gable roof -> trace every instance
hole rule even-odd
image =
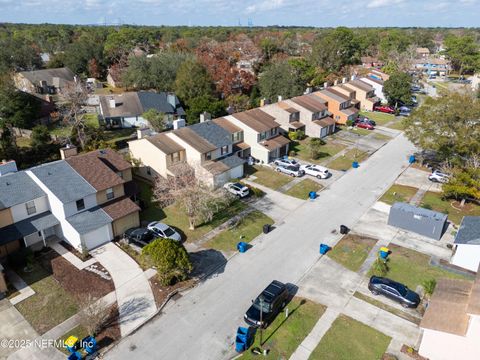
[[[373,90],[373,86],[360,80],[352,80],[347,83],[346,84],[346,85],[350,85],[362,90],[368,92]]]
[[[349,100],[350,99],[346,96],[342,94],[337,91],[330,89],[332,88],[328,88],[317,92],[314,92],[313,95],[321,97],[321,95],[325,96],[336,101],[340,103],[342,103]]]
[[[220,126],[231,134],[242,131],[243,130],[231,122],[229,120],[222,117],[221,118],[217,118],[212,120],[214,123]]]
[[[269,115],[263,111],[258,109],[253,109],[246,111],[242,112],[233,114],[232,116],[244,124],[252,129],[257,132],[266,132],[281,125],[275,122],[275,118]]]
[[[288,104],[285,102],[281,101],[277,103],[276,103],[278,107],[290,113],[296,113],[300,111],[298,110],[293,107],[292,107]]]
[[[316,96],[308,95],[303,95],[301,96],[295,97],[290,100],[293,101],[293,102],[312,112],[317,112],[326,110],[327,108],[325,104],[322,100]]]
[[[194,131],[188,127],[181,128],[169,133],[179,137],[182,140],[201,153],[207,153],[214,150],[218,148],[209,142]]]
[[[10,173],[0,176],[0,210],[31,201],[46,195],[43,191],[24,171],[19,171],[21,172]]]
[[[180,106],[180,102],[176,95],[171,93],[161,92],[159,93],[153,92],[139,91],[137,95],[144,112],[150,109],[155,109],[160,112],[163,112],[169,114],[185,115],[184,109]]]
[[[40,180],[62,203],[68,203],[96,193],[95,188],[91,185],[81,176],[64,160],[57,161],[37,166],[28,170]]]
[[[32,71],[28,71],[20,72],[21,75],[35,85],[39,85],[39,81],[46,81],[48,85],[53,85],[57,87],[61,87],[66,82],[73,82],[75,76],[73,72],[67,67],[62,68],[46,69]],[[60,79],[60,83],[56,78],[54,81],[54,77]]]
[[[66,219],[75,229],[78,233],[82,235],[97,229],[107,224],[111,224],[112,220],[111,218],[101,207],[97,206],[96,207],[88,209],[69,217]]]
[[[206,122],[197,123],[190,126],[188,128],[196,133],[200,136],[205,139],[210,143],[216,146],[216,148],[220,148],[224,146],[232,144],[230,133],[222,127],[211,121],[204,121]]]
[[[130,168],[131,166],[121,155],[111,149],[107,149],[103,150],[97,150],[84,154],[73,156],[67,159],[66,162],[91,185],[98,191],[104,190],[124,183],[124,181],[117,173]]]
[[[459,244],[480,245],[480,216],[464,216],[461,223],[460,227],[455,237],[454,244]]]
[[[153,136],[146,137],[145,139],[151,143],[160,150],[167,155],[175,153],[180,151],[185,150],[184,148],[168,136],[167,137],[167,133],[160,133]]]

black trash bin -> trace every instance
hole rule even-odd
[[[269,233],[271,229],[271,225],[269,224],[264,224],[263,227],[263,233],[265,234]]]
[[[341,225],[340,228],[340,233],[343,234],[347,234],[349,232],[349,228],[347,226],[343,225]]]

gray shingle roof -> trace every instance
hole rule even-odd
[[[4,209],[7,208],[39,198],[46,195],[41,189],[25,172],[21,171],[22,172],[11,173],[1,176],[0,177],[0,209]]]
[[[58,219],[49,211],[39,214],[16,223],[0,229],[0,246],[16,240],[37,232],[51,227],[59,224]]]
[[[187,127],[212,144],[219,148],[223,146],[230,145],[232,144],[230,133],[222,127],[218,125],[212,121],[205,121],[207,122],[199,123]]]
[[[246,161],[238,156],[232,155],[220,160],[218,161],[220,161],[231,169],[232,169],[245,163]]]
[[[457,244],[461,244],[480,245],[480,216],[465,216],[462,220],[460,227],[456,235],[454,243]]]
[[[48,85],[53,86],[62,85],[66,82],[74,82],[74,73],[67,67],[62,68],[46,69],[31,71],[26,71],[20,73],[33,84],[38,85],[40,81],[46,81]],[[54,78],[60,79],[61,84],[55,84]]]
[[[85,234],[101,227],[112,222],[112,218],[99,206],[83,211],[72,216],[66,219],[75,229],[79,234]]]
[[[95,188],[91,185],[82,177],[64,160],[57,161],[45,164],[29,169],[63,204],[68,203],[96,193]]]

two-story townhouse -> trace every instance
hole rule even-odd
[[[372,86],[374,89],[375,94],[382,103],[386,103],[388,102],[385,95],[383,91],[384,81],[377,77],[369,75],[366,77],[362,77],[360,80]]]
[[[345,83],[344,81],[344,83],[337,85],[334,86],[330,88],[344,95],[350,99],[350,104],[357,108],[360,108],[360,101],[356,99],[356,91],[353,89],[344,85]]]
[[[374,106],[379,102],[379,98],[375,97],[375,92],[373,86],[364,82],[361,80],[352,80],[342,85],[349,88],[355,91],[356,95],[356,99],[360,102],[361,109],[369,111],[373,111]]]
[[[303,123],[305,123],[305,134],[310,137],[317,137],[322,138],[334,133],[335,131],[335,122],[328,112],[327,103],[321,98],[309,94],[296,97],[286,101],[301,109],[300,114],[300,118]]]
[[[281,101],[272,104],[264,105],[261,110],[274,117],[275,121],[279,123],[282,130],[286,133],[296,131],[301,131],[306,132],[305,125],[300,119],[301,115],[299,108],[289,104],[287,101]]]
[[[317,96],[327,102],[328,106],[328,111],[332,114],[333,118],[337,124],[345,125],[348,120],[354,121],[358,113],[358,109],[352,105],[350,98],[343,94],[329,87],[323,90],[312,93],[313,96]]]
[[[251,156],[263,163],[268,163],[279,157],[287,155],[290,141],[284,136],[280,134],[280,124],[276,122],[274,117],[258,109],[252,109],[247,111],[227,116],[224,118],[243,130],[244,134],[244,142],[250,146]]]
[[[229,133],[233,144],[233,153],[239,157],[244,159],[250,157],[250,146],[244,142],[244,134],[242,129],[222,117],[222,118],[213,119],[212,121],[216,124],[221,127]]]

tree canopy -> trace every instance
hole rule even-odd
[[[194,98],[204,96],[213,95],[213,83],[206,70],[205,67],[193,59],[189,59],[181,64],[177,72],[174,86],[176,95],[185,103]]]
[[[445,38],[444,44],[445,48],[444,53],[451,61],[452,66],[460,75],[466,72],[474,72],[480,69],[480,51],[479,53],[480,46],[473,36],[460,36],[450,35]]]
[[[389,79],[385,81],[383,91],[387,99],[391,104],[396,105],[399,101],[405,104],[411,104],[411,88],[412,82],[410,75],[402,72],[396,72],[391,75]]]
[[[299,73],[296,68],[291,65],[287,61],[271,63],[261,75],[259,81],[259,87],[262,96],[273,101],[276,101],[278,96],[281,96],[285,98],[289,98],[300,95],[304,92],[305,86]]]

